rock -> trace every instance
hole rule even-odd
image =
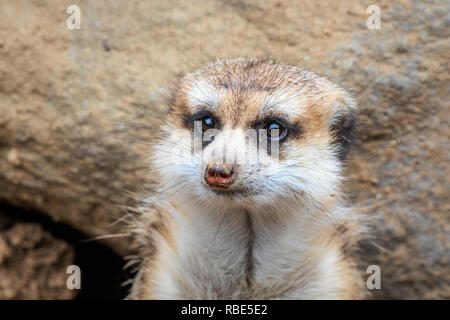
[[[70,299],[74,298],[77,292],[67,288],[66,283],[67,278],[66,269],[69,265],[73,264],[74,258],[73,248],[61,239],[57,239],[44,230],[39,224],[31,223],[16,222],[4,229],[0,224],[0,299]],[[0,212],[0,216],[4,218]]]

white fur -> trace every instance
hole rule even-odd
[[[185,208],[190,212],[189,216],[174,214],[179,231],[176,238],[177,252],[173,251],[163,238],[158,239],[159,252],[162,256],[158,264],[165,267],[158,271],[158,275],[149,286],[154,287],[154,298],[159,299],[337,299],[340,286],[339,270],[334,267],[340,258],[339,253],[325,250],[311,261],[311,242],[314,235],[313,219],[303,212],[291,212],[295,219],[285,220],[272,220],[266,216],[272,214],[263,210],[247,212],[254,217],[251,235],[248,227],[244,210],[223,208],[197,208],[184,197]],[[248,255],[251,255],[252,267],[249,275]],[[184,279],[182,284],[176,282],[177,277]],[[250,277],[251,285],[246,281]]]
[[[189,106],[196,112],[201,110],[207,105],[211,110],[215,110],[219,106],[223,96],[223,91],[219,90],[216,88],[206,80],[202,79],[194,82],[192,87],[188,90],[187,94]]]
[[[274,93],[270,95],[265,98],[265,102],[262,106],[260,110],[262,114],[268,113],[271,111],[275,111],[279,114],[282,114],[286,116],[290,119],[294,118],[302,108],[302,106],[306,106],[306,99],[304,95],[298,90],[294,90],[291,88],[286,88],[284,89],[277,89]]]

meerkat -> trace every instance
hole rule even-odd
[[[153,146],[151,160],[151,181],[154,189],[133,225],[133,231],[142,261],[130,293],[130,299],[357,299],[363,297],[360,274],[348,251],[361,234],[358,214],[345,201],[341,190],[343,164],[351,143],[355,126],[355,103],[348,93],[328,80],[302,68],[266,60],[250,59],[229,59],[218,61],[180,78],[170,100],[170,108],[157,143]],[[237,155],[249,155],[248,146],[257,143],[260,161],[236,161]],[[246,139],[248,129],[264,133],[255,140]],[[224,153],[211,151],[224,150],[225,155],[234,154],[234,161],[224,161]],[[195,146],[195,135],[201,139],[200,148]],[[205,137],[211,129],[215,135]],[[182,151],[173,157],[176,148]]]

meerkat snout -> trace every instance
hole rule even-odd
[[[230,164],[218,164],[214,163],[208,165],[205,170],[205,175],[204,177],[207,184],[212,187],[221,188],[227,188],[233,184],[235,180],[235,166]]]

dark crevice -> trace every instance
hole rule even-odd
[[[75,254],[75,259],[74,264],[80,267],[82,274],[82,284],[76,299],[124,299],[128,293],[129,287],[121,285],[132,275],[126,273],[123,269],[125,261],[109,247],[96,241],[90,241],[86,242],[90,237],[68,225],[64,223],[54,221],[48,216],[38,211],[20,208],[0,201],[0,214],[15,222],[36,223],[40,224],[44,229],[55,237],[63,240],[69,243],[74,248]]]

